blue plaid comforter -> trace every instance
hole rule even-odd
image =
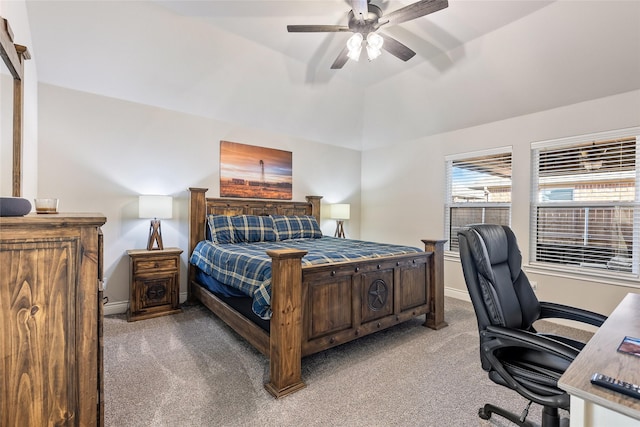
[[[220,282],[242,291],[253,299],[252,309],[260,318],[267,319],[271,318],[270,299],[271,275],[271,258],[266,254],[266,250],[283,249],[296,249],[309,251],[302,259],[303,266],[307,265],[324,264],[421,252],[423,250],[413,247],[369,242],[356,240],[335,238],[325,236],[321,238],[290,239],[285,241],[223,244],[214,244],[209,240],[199,242],[190,258],[191,263]]]

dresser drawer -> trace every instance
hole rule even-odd
[[[175,270],[178,268],[179,260],[178,256],[167,258],[158,258],[158,257],[151,259],[137,259],[133,261],[133,273],[135,274],[145,272],[150,272],[162,270],[162,271],[169,270]]]

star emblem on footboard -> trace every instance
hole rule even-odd
[[[387,300],[388,294],[388,288],[386,283],[382,279],[378,279],[371,283],[368,292],[368,304],[371,309],[376,311],[380,309],[385,306]]]

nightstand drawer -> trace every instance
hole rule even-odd
[[[133,265],[133,273],[135,274],[143,272],[149,272],[161,270],[174,270],[178,269],[179,257],[166,258],[142,259],[134,260]]]

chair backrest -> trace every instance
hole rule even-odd
[[[490,325],[496,325],[516,329],[530,330],[533,323],[540,317],[540,305],[521,266],[522,257],[512,230],[506,226],[490,224],[469,225],[458,233],[460,254],[465,280],[475,311],[480,332]]]

